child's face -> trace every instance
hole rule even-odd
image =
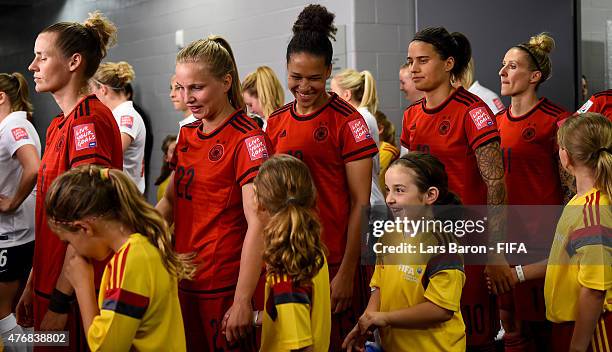
[[[385,175],[385,186],[387,192],[386,201],[387,205],[395,216],[407,216],[406,210],[418,211],[420,206],[433,204],[437,198],[437,194],[433,197],[427,193],[421,193],[418,188],[415,181],[415,175],[412,170],[400,165],[395,165],[388,169]]]
[[[58,226],[51,226],[51,229],[54,231],[61,241],[71,244],[75,249],[79,255],[97,260],[104,260],[111,254],[112,250],[101,237],[95,234],[96,232],[91,224],[85,221],[77,221],[73,224],[78,230],[73,232]]]

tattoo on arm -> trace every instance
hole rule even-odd
[[[506,210],[505,205],[507,202],[507,197],[504,176],[504,171],[502,155],[499,142],[495,141],[479,147],[475,151],[476,157],[481,176],[487,187],[487,202],[489,211],[489,223],[490,225],[489,240],[491,244],[506,239]]]

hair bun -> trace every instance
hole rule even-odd
[[[555,48],[555,41],[548,33],[544,32],[530,38],[528,43],[531,47],[541,51],[548,54]]]
[[[135,73],[132,66],[128,63],[124,61],[121,61],[116,63],[115,70],[117,77],[125,84],[126,84],[132,81],[135,77]]]
[[[298,17],[292,28],[294,35],[300,32],[308,31],[321,33],[335,40],[335,36],[337,29],[333,24],[335,16],[334,14],[329,12],[324,6],[316,4],[311,4],[304,8]]]
[[[117,28],[110,20],[103,16],[101,12],[96,10],[92,13],[87,14],[89,15],[88,19],[83,22],[83,26],[85,27],[95,34],[100,43],[100,48],[102,53],[102,57],[105,57],[107,49],[114,45],[117,39],[116,36]]]

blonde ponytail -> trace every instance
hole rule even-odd
[[[128,63],[124,61],[121,61],[116,63],[112,62],[106,62],[101,64],[93,78],[98,83],[103,84],[116,91],[123,92],[125,93],[127,85],[133,81],[135,77],[135,73],[132,66]]]
[[[572,161],[579,164],[586,166],[594,171],[595,187],[604,192],[609,196],[612,196],[612,123],[609,119],[602,115],[597,113],[583,113],[565,120],[559,129],[557,136],[559,146],[567,151]]]
[[[31,119],[33,110],[33,106],[29,98],[29,91],[27,82],[22,74],[15,72],[11,74],[0,73],[0,91],[4,92],[9,98],[11,105],[11,112],[18,111],[26,111],[28,119]]]
[[[45,202],[49,222],[55,226],[62,226],[68,231],[73,230],[69,224],[89,216],[106,217],[116,220],[128,226],[133,230],[148,238],[151,244],[158,249],[162,260],[169,273],[179,279],[189,279],[194,276],[196,269],[191,260],[193,255],[179,254],[172,249],[171,234],[167,225],[160,215],[144,198],[130,178],[121,171],[88,164],[70,170],[54,180],[48,191]]]
[[[366,107],[371,114],[375,114],[378,107],[378,102],[376,86],[376,81],[370,72],[366,70],[358,72],[353,69],[345,69],[339,73],[333,78],[341,89],[351,91],[353,99],[359,103],[359,107]]]
[[[262,106],[264,117],[268,117],[276,110],[284,105],[284,92],[281,84],[273,70],[267,66],[260,66],[255,71],[247,75],[242,83],[242,91],[247,93],[257,98]]]
[[[316,190],[308,168],[303,162],[292,156],[280,154],[272,157],[263,163],[254,182],[258,204],[270,214],[270,220],[264,229],[264,252],[263,256],[269,274],[284,275],[290,275],[299,285],[307,285],[323,266],[325,261],[325,248],[320,239],[321,227],[315,208],[316,200]]]

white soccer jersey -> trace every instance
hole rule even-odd
[[[22,167],[15,154],[17,150],[26,145],[33,145],[36,149],[40,159],[41,146],[39,137],[33,125],[28,121],[26,112],[18,111],[10,114],[0,122],[0,194],[7,197],[12,197],[17,190],[22,174]],[[0,214],[0,248],[12,247],[24,244],[34,240],[35,206],[36,187],[13,214]]]
[[[470,92],[476,95],[485,102],[495,115],[502,110],[506,108],[505,107],[499,96],[495,93],[489,89],[479,84],[476,80],[468,90]]]
[[[132,101],[127,101],[114,108],[112,112],[119,127],[120,132],[128,135],[132,138],[132,142],[123,155],[123,170],[136,184],[140,192],[144,192],[145,188],[144,158],[146,134],[146,130],[143,119],[138,112],[134,109]]]
[[[379,187],[379,180],[380,164],[379,153],[373,156],[372,180],[370,200],[370,203],[373,207],[376,203],[378,205],[385,204],[385,200],[384,196]],[[369,111],[366,107],[359,107],[357,109],[364,119],[369,128],[372,139],[375,141],[377,147],[381,146],[380,145],[379,136],[379,132],[376,119]]]

